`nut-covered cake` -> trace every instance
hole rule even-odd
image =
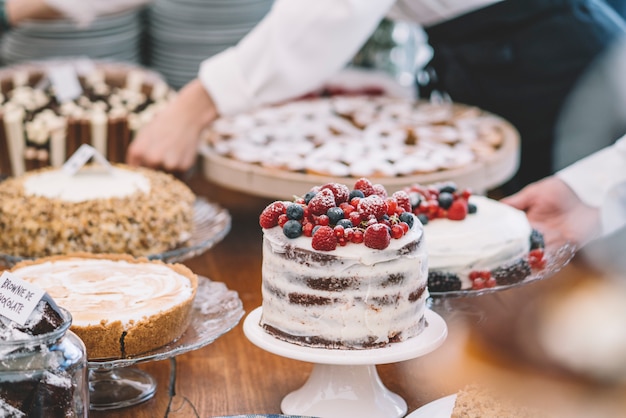
[[[386,346],[391,343],[405,341],[419,334],[425,325],[424,316],[428,294],[427,286],[427,260],[422,225],[411,212],[408,196],[403,190],[388,196],[385,189],[365,178],[360,178],[352,189],[343,184],[331,183],[317,187],[291,202],[276,201],[267,206],[260,216],[260,224],[263,229],[262,293],[263,299],[260,325],[270,334],[279,339],[303,346],[342,349],[366,349]]]
[[[167,264],[160,261],[121,255],[78,254],[48,257],[20,262],[11,269],[11,273],[46,290],[59,305],[67,309],[72,315],[73,319],[71,328],[85,343],[88,359],[123,358],[140,354],[162,346],[179,338],[188,326],[193,302],[197,291],[198,280],[196,275],[182,264]]]
[[[540,267],[545,262],[543,254],[544,243],[541,233],[531,227],[525,213],[510,206],[484,196],[474,195],[467,189],[460,189],[453,183],[448,182],[429,186],[413,185],[405,190],[410,197],[413,212],[422,222],[428,245],[429,273],[428,285],[431,292],[441,292],[471,289],[476,290],[502,285],[507,285],[521,281],[530,275],[533,267]]]
[[[21,64],[3,68],[0,74],[0,174],[18,176],[29,170],[49,166],[59,167],[83,144],[91,144],[111,162],[124,162],[127,148],[139,128],[152,119],[153,115],[176,94],[158,74],[138,66],[112,62],[60,60]],[[75,69],[80,94],[73,99],[59,98],[49,75],[52,69],[68,66]],[[72,85],[71,78],[62,85]]]
[[[115,164],[108,168],[100,165],[86,165],[75,174],[70,174],[63,170],[49,167],[31,171],[21,176],[9,178],[0,184],[0,252],[18,257],[36,257],[81,251],[93,253],[120,253],[141,256],[155,254],[175,248],[183,244],[190,238],[193,226],[193,208],[195,197],[193,193],[186,185],[169,174],[144,168],[135,168],[121,164]]]

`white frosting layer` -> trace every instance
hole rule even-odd
[[[97,325],[104,321],[112,322],[120,321],[124,326],[167,310],[179,305],[193,296],[193,288],[188,278],[164,264],[152,263],[131,263],[124,261],[76,258],[52,261],[22,267],[13,271],[14,275],[39,286],[47,291],[58,304],[71,312],[73,319],[72,324],[76,326]]]
[[[518,210],[510,206],[482,196],[473,195],[469,200],[477,206],[477,213],[468,215],[463,221],[456,221],[445,219],[433,219],[424,226],[429,262],[429,269],[434,270],[441,270],[457,274],[463,282],[464,287],[471,287],[468,276],[471,271],[478,270],[488,270],[503,265],[527,255],[530,248],[530,237],[532,229],[524,212]]]
[[[70,175],[61,170],[47,170],[43,172],[29,175],[24,180],[24,189],[26,195],[60,199],[69,202],[80,202],[97,199],[122,198],[137,192],[149,193],[150,189],[150,181],[140,173],[114,167],[107,170],[101,167],[87,166],[74,175]]]
[[[419,333],[428,293],[425,288],[427,279],[427,260],[423,242],[418,243],[423,233],[421,225],[417,220],[412,230],[399,240],[392,239],[390,246],[384,250],[373,250],[362,244],[349,244],[330,252],[316,251],[311,248],[311,238],[303,237],[292,239],[285,237],[280,227],[264,230],[263,267],[263,316],[261,322],[295,337],[316,337],[343,344],[350,348],[357,348],[364,343],[386,343],[398,333],[403,341]]]

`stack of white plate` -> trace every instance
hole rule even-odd
[[[273,0],[157,0],[148,8],[147,30],[148,52],[147,64],[160,73],[164,75],[170,85],[178,89],[196,76],[200,63],[205,59],[234,45],[250,31],[265,15],[271,7]]]
[[[96,59],[104,59],[121,62],[140,63],[141,57],[141,47],[143,32],[143,21],[141,8],[133,11],[99,17],[88,28],[78,28],[75,22],[70,20],[30,21],[25,23],[19,27],[5,33],[0,44],[0,55],[2,63],[6,65],[21,62],[57,57],[86,57]]]

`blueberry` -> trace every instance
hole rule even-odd
[[[412,228],[414,223],[414,216],[409,212],[402,212],[399,217],[399,220],[408,224],[410,228]]]
[[[304,200],[307,205],[313,197],[317,194],[315,191],[310,191],[304,195]]]
[[[358,190],[354,189],[356,190],[352,190],[349,195],[349,201],[353,199],[355,197],[363,198],[365,197],[364,193],[360,190]]]
[[[472,203],[468,203],[468,214],[473,214],[477,212],[477,207],[476,205]]]
[[[345,219],[340,219],[336,224],[336,225],[341,226],[345,229],[350,228],[354,227],[353,226],[352,222],[348,219],[347,219],[343,218]]]
[[[438,187],[440,193],[453,193],[457,191],[458,189],[455,183],[447,182]]]
[[[428,224],[429,220],[427,215],[423,214],[418,214],[417,217],[423,225],[424,225]]]
[[[289,205],[288,204],[286,211],[287,218],[291,220],[300,220],[302,219],[304,214],[304,210],[302,206],[298,204],[293,203]]]
[[[338,223],[338,221],[344,218],[344,213],[342,209],[338,207],[332,207],[328,209],[326,214],[329,218],[330,223],[334,225]]]
[[[284,224],[283,228],[283,232],[285,236],[292,239],[297,238],[302,235],[302,225],[299,221],[295,220],[289,220]]]
[[[530,239],[530,246],[531,250],[534,249],[544,248],[545,247],[545,243],[544,238],[542,233],[535,229],[534,228],[531,232]]]
[[[438,197],[439,206],[444,209],[449,209],[452,204],[454,200],[454,197],[452,193],[448,192],[441,192]]]
[[[415,208],[419,206],[422,201],[422,195],[416,192],[411,192],[409,195],[409,200],[412,207]]]

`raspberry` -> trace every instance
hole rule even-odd
[[[404,191],[397,191],[392,194],[392,198],[396,200],[398,207],[403,208],[406,212],[410,212],[412,207],[411,206],[409,194]]]
[[[381,197],[377,195],[371,195],[367,197],[360,200],[358,204],[357,209],[364,219],[370,216],[374,216],[377,220],[381,218],[387,213],[387,204],[385,200]]]
[[[259,218],[259,223],[262,228],[268,229],[274,227],[278,225],[278,220],[280,215],[286,213],[286,207],[284,203],[280,201],[276,201],[267,206],[262,212]]]
[[[350,193],[350,189],[345,185],[338,183],[327,183],[320,188],[323,189],[328,189],[332,191],[335,199],[335,203],[338,207],[341,203],[348,202]]]
[[[328,209],[335,206],[335,199],[334,195],[332,191],[328,189],[321,189],[309,202],[308,207],[311,214],[318,216],[327,213]]]
[[[383,224],[374,224],[367,227],[364,234],[364,243],[367,247],[381,250],[387,248],[390,243],[390,239],[391,239],[388,227]]]
[[[374,184],[373,186],[374,194],[375,194],[383,198],[384,199],[386,199],[388,196],[387,192],[383,185],[379,184]]]
[[[465,199],[460,198],[454,201],[450,206],[447,213],[447,218],[451,220],[464,220],[468,212],[468,205]]]
[[[374,194],[374,190],[373,185],[368,178],[361,178],[356,181],[354,188],[356,190],[360,190],[364,195],[366,197],[370,195]]]
[[[313,235],[311,244],[314,249],[320,251],[332,251],[336,249],[338,241],[334,231],[332,227],[326,226],[321,226],[316,229]]]

